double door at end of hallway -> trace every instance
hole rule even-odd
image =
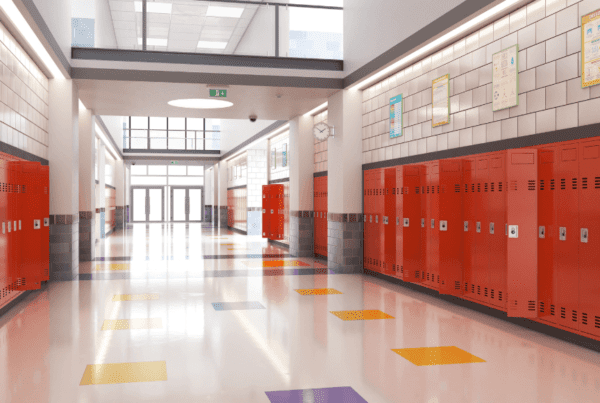
[[[179,187],[171,186],[170,205],[171,221],[176,222],[202,222],[202,216],[203,196],[202,187]]]
[[[164,221],[164,187],[132,187],[131,191],[132,201],[132,222],[160,222]]]

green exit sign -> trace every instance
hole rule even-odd
[[[227,90],[219,89],[210,89],[209,92],[210,97],[226,98],[227,96]]]

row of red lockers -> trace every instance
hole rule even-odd
[[[239,189],[231,189],[227,191],[227,204],[228,206],[227,213],[228,227],[237,228],[244,230],[246,229],[247,213],[247,188],[241,188]]]
[[[23,161],[7,154],[0,153],[0,264],[0,304],[13,291],[19,291],[39,289],[43,281],[49,281],[49,166],[43,166],[38,162]]]
[[[328,185],[327,176],[314,177],[314,214],[315,212],[314,221],[314,253],[322,256],[327,257],[327,247],[328,243],[327,240],[328,234],[327,213],[328,209],[327,200],[327,187]]]
[[[284,213],[285,206],[284,195],[284,185],[278,184],[274,184],[270,185],[263,185],[262,190],[262,237],[274,240],[284,240],[284,222],[285,218]]]
[[[412,282],[504,311],[511,317],[525,317],[600,340],[600,157],[600,137],[586,139],[388,168],[365,171],[364,200],[365,209],[364,252],[364,268]]]

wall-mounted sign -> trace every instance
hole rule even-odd
[[[584,88],[600,84],[600,9],[582,17],[582,60],[581,64],[582,68],[582,88]]]
[[[445,75],[433,81],[432,86],[432,126],[435,127],[450,123],[450,105],[449,100],[450,94],[449,75]]]
[[[284,143],[283,145],[282,158],[282,167],[287,167],[288,163],[287,148],[287,143]]]
[[[272,170],[276,169],[276,148],[272,148],[271,155],[271,168]]]
[[[518,45],[514,45],[493,55],[493,61],[492,65],[493,71],[492,81],[493,87],[493,101],[492,110],[496,111],[513,107],[519,105],[519,97],[518,90],[519,86],[518,77]]]
[[[222,98],[226,98],[227,96],[227,90],[223,89],[209,89],[209,96],[211,97]]]
[[[390,138],[402,137],[403,133],[403,95],[401,94],[397,96],[390,99]]]

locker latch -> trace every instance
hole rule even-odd
[[[264,214],[266,214],[266,209],[263,209],[262,212]]]
[[[464,221],[464,232],[468,232],[468,221]]]
[[[476,232],[479,233],[481,232],[481,224],[480,222],[476,222]]]
[[[41,221],[39,220],[34,220],[34,229],[40,229],[41,227]]]
[[[518,238],[518,225],[509,225],[508,228],[508,234],[509,238]]]
[[[559,230],[559,240],[562,241],[566,241],[566,227],[560,227]]]
[[[363,218],[363,220],[366,224],[367,219],[367,215],[364,215]]]
[[[491,223],[490,224],[490,234],[494,234],[495,227],[493,222]]]
[[[440,231],[447,231],[447,226],[448,228],[447,221],[441,220],[440,223]]]
[[[5,234],[6,232],[6,227],[5,222],[2,222],[2,233]]]
[[[18,223],[18,228],[20,231],[22,226],[21,225],[21,220],[19,220]]]
[[[271,214],[274,214],[274,209],[271,209]]]
[[[378,223],[378,215],[375,215],[375,223]]]
[[[383,224],[386,225],[388,224],[388,217],[384,216],[383,219]]]
[[[508,224],[505,224],[505,236],[508,235]]]
[[[409,227],[409,218],[404,218],[403,222],[403,226],[405,227]]]
[[[431,219],[431,228],[434,229],[435,227],[435,219]]]
[[[421,223],[421,227],[424,228],[425,226],[425,220],[426,219],[422,218]]]
[[[586,228],[581,228],[581,242],[583,243],[587,243],[588,241],[588,229]]]
[[[372,223],[373,221],[373,216],[371,215],[369,215],[369,222]]]
[[[396,224],[398,227],[400,223],[400,219],[398,216],[396,219]]]
[[[49,226],[49,218],[44,218],[44,226],[47,227]]]
[[[11,233],[12,227],[12,222],[10,221],[8,221],[8,233]]]
[[[539,226],[539,237],[540,239],[544,239],[545,237],[545,226]]]

